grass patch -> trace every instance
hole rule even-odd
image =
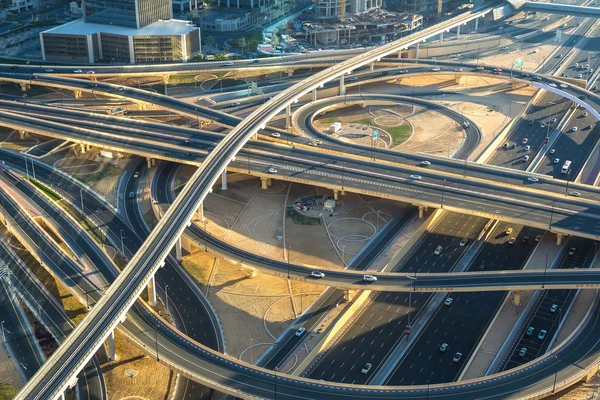
[[[30,178],[29,181],[35,186],[47,195],[54,201],[58,201],[62,199],[62,197],[51,189],[38,181]]]
[[[9,400],[15,398],[18,393],[18,389],[17,391],[12,385],[8,384],[0,383],[0,400]]]
[[[121,168],[111,164],[105,163],[100,171],[94,173],[77,176],[75,176],[77,180],[83,183],[88,184],[96,182],[109,177],[116,176],[120,175],[122,173]]]
[[[193,75],[170,75],[169,78],[169,84],[193,83],[194,83],[196,74]]]
[[[257,46],[263,41],[263,37],[261,32],[254,32],[252,34],[231,40],[227,43],[229,43],[234,47],[240,49],[243,47],[244,50],[251,51],[251,49],[256,49]]]
[[[203,252],[201,253],[197,253],[189,256],[185,256],[182,261],[182,266],[186,271],[194,280],[199,286],[203,287],[207,286],[210,275],[211,270],[214,264],[215,260],[209,261],[206,257],[215,258],[209,253]]]
[[[364,118],[360,119],[357,120],[351,122],[353,123],[356,124],[363,124],[368,125],[373,124],[373,118]]]
[[[69,291],[65,287],[59,280],[54,278],[27,250],[17,247],[13,247],[13,249],[24,263],[48,290],[52,295],[63,307],[67,315],[76,326],[86,316],[86,312],[85,306],[80,303],[78,299],[71,295]],[[3,231],[3,236],[12,243],[18,243],[18,240],[4,230]]]
[[[318,121],[318,122],[326,124],[332,124],[338,122],[342,122],[340,118],[334,117],[327,117],[329,118],[324,118]]]
[[[411,127],[407,124],[397,126],[393,127],[386,127],[386,131],[392,138],[392,147],[395,147],[403,143],[410,138],[411,134]]]
[[[296,211],[293,206],[287,206],[286,211],[286,216],[294,222],[298,224],[305,225],[320,225],[322,221],[318,218],[314,218],[303,215]]]

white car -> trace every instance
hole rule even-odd
[[[527,352],[527,348],[523,347],[522,347],[519,352],[519,356],[522,357],[524,357],[525,356]]]
[[[441,352],[445,352],[449,346],[447,343],[444,343],[440,346],[439,351]]]
[[[361,371],[362,374],[366,374],[371,370],[372,366],[372,364],[370,363],[366,363],[362,370]]]
[[[554,83],[549,84],[549,86],[555,88],[558,86]]]
[[[312,271],[311,274],[312,277],[319,278],[324,278],[325,276],[325,274],[323,272],[319,271]]]
[[[457,72],[461,72],[464,70],[462,68],[458,68],[454,70]]]
[[[502,69],[498,68],[494,68],[494,70],[492,71],[497,72],[502,72]]]
[[[45,72],[52,72],[55,70],[51,69],[46,69]]]
[[[546,337],[547,331],[545,330],[541,330],[538,335],[538,339],[541,340],[542,340]]]
[[[274,133],[271,133],[271,136],[275,138],[279,138],[281,137],[280,133],[276,132],[272,132]]]
[[[443,248],[440,244],[439,247],[438,245],[434,251],[434,254],[439,256],[442,253],[443,249]]]
[[[84,72],[80,69],[77,69],[72,72],[76,73],[80,73]]]
[[[410,175],[410,178],[416,180],[421,180],[422,177],[419,175]]]
[[[577,77],[578,78],[580,79],[584,76],[582,74],[578,74]]]
[[[453,301],[453,298],[448,297],[445,301],[444,305],[445,304],[447,306],[451,305]]]
[[[533,327],[529,327],[526,332],[527,337],[528,336],[531,336],[534,332],[535,328]]]
[[[559,87],[564,88],[568,88],[568,85],[563,83],[559,85],[561,86]]]
[[[573,127],[571,130],[573,132],[575,132],[579,129],[577,127]]]
[[[268,170],[268,172],[272,174],[276,174],[278,172],[277,169],[276,169],[272,167],[271,166]]]
[[[552,148],[554,149],[551,149],[549,153],[552,154],[554,154],[556,151],[556,149]]]
[[[531,182],[533,182],[534,183],[539,181],[539,179],[534,177],[528,177],[528,181]]]
[[[546,126],[543,122],[540,126],[542,128],[546,128]]]
[[[436,71],[436,72],[441,70],[441,68],[439,67],[436,67],[432,68],[432,71]]]
[[[96,73],[92,70],[88,71],[87,70],[87,74],[94,74]]]
[[[524,151],[529,151],[531,147],[530,145],[527,145],[524,147]]]
[[[558,164],[560,161],[560,159],[559,158],[555,158],[553,162],[554,164]]]
[[[300,327],[300,328],[296,330],[295,335],[295,336],[299,337],[303,335],[306,329],[304,327]]]
[[[550,309],[551,314],[552,313],[555,313],[558,309],[558,305],[554,304],[553,304]]]
[[[556,123],[557,121],[557,119],[556,118],[552,118],[550,122],[552,123]]]
[[[430,166],[431,164],[431,162],[426,160],[424,160],[420,162],[421,165],[426,166]]]
[[[463,247],[468,243],[468,239],[464,238],[460,241],[459,245],[462,247]]]
[[[576,197],[580,197],[582,195],[579,192],[575,191],[571,191],[567,194],[570,196]]]
[[[453,358],[453,362],[459,362],[462,356],[462,353],[458,352],[457,352]]]
[[[503,48],[502,46],[502,50],[508,50],[508,46],[504,46]]]
[[[373,275],[367,274],[363,276],[363,281],[368,282],[375,282],[377,281],[377,277]]]

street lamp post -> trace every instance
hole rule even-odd
[[[415,287],[417,278],[416,275],[416,271],[414,276],[407,275],[406,278],[411,280],[412,282],[412,291],[409,291],[409,298],[408,311],[407,330],[411,325],[410,314],[412,302],[412,292],[416,289]]]
[[[168,290],[169,284],[165,285],[165,299],[166,303],[165,307],[166,309],[167,315],[169,314],[168,305]]]
[[[120,232],[121,246],[121,248],[123,256],[125,256],[124,245],[123,235],[123,231],[121,228]]]
[[[207,237],[208,233],[207,228],[207,219],[206,219],[203,221],[204,225],[204,242],[205,252],[207,252]]]
[[[287,263],[287,278],[289,281],[290,277],[290,260],[291,250],[291,246],[288,246]]]
[[[559,359],[557,355],[555,353],[554,356],[556,359],[556,367],[554,380],[552,392],[554,394],[556,389],[557,377],[559,369]]]
[[[80,188],[80,195],[81,207],[82,213],[86,214],[85,213],[84,208],[83,191],[83,188]]]
[[[2,338],[4,343],[6,343],[6,337],[5,333],[4,326],[5,321],[3,319],[1,322]]]
[[[554,211],[555,200],[552,201],[552,206],[551,211],[549,225],[549,230],[553,229],[552,228],[553,213]]]

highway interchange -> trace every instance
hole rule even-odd
[[[429,283],[435,281],[436,278],[431,277],[427,275],[421,276],[420,274],[418,284],[419,285],[415,284],[415,286],[419,286],[418,290],[420,290],[427,285],[430,284],[435,287],[435,283]],[[551,208],[551,212],[556,215],[560,214],[560,207],[562,207],[560,202],[553,201],[553,204]],[[548,288],[549,287],[554,284],[552,280],[555,276],[559,276],[559,274],[553,272],[549,272],[547,278],[546,276]],[[447,194],[447,201],[450,203],[446,203],[446,208],[448,208],[452,206],[452,202],[454,201],[451,196]],[[581,272],[581,277],[585,274],[590,274],[585,276],[592,276],[594,272],[582,271]],[[565,281],[566,277],[564,273],[563,275],[558,278],[555,282]],[[285,386],[278,388],[284,392],[279,392],[284,395],[286,389],[285,382],[284,385]],[[564,207],[566,207],[570,206],[571,201],[564,200],[564,204],[565,203]],[[406,283],[408,283],[408,287],[410,291],[411,280],[406,280],[405,285],[405,289],[406,287]],[[348,172],[349,171],[354,172],[352,173],[357,173],[357,171],[356,170],[348,169],[344,168],[344,171]],[[254,163],[255,161],[258,165],[262,165],[260,163],[260,158],[257,157],[256,161],[253,160]],[[520,274],[520,276],[519,280],[524,279],[526,279],[524,274]],[[574,226],[581,226],[580,222],[579,221],[575,221],[576,225]],[[450,275],[448,276],[443,276],[446,280],[453,276],[454,275]],[[415,294],[415,304],[418,304],[417,294],[416,296]],[[464,167],[465,172],[468,168],[470,168],[470,164]],[[428,249],[423,251],[428,251],[430,257],[431,255],[431,249]],[[545,185],[548,186],[557,186],[557,184],[552,183],[549,185]],[[333,176],[334,179],[339,180],[339,176]],[[505,286],[500,286],[501,288],[505,288],[511,285],[503,285]],[[451,191],[456,190],[456,185],[454,188],[448,190]],[[180,201],[176,201],[176,206],[181,203]],[[448,166],[453,164],[451,162],[447,162]],[[592,328],[596,325],[594,324],[589,324]],[[442,191],[446,191],[446,188],[442,187]],[[594,194],[589,198],[593,198],[596,193],[592,193]],[[244,390],[253,390],[246,387]],[[350,182],[351,182],[350,178],[346,178],[346,181],[350,180]],[[385,278],[385,276],[382,276],[382,282]],[[581,332],[584,336],[587,332]],[[276,387],[277,386],[282,384],[275,383]],[[489,279],[493,276],[491,275],[489,276],[488,279]],[[522,181],[523,177],[521,175],[521,183]],[[505,173],[503,172],[500,174],[504,175]],[[325,392],[329,390],[323,389]],[[448,285],[443,287],[448,288]],[[531,374],[532,377],[536,374]],[[287,379],[284,379],[284,381],[287,382]],[[367,389],[359,389],[362,390],[369,390]],[[378,395],[373,395],[373,397],[377,396]],[[209,159],[212,155],[212,152],[210,157],[209,155]],[[514,175],[512,179],[515,179]],[[350,183],[346,183],[350,185],[352,184]],[[423,285],[422,282],[426,282]],[[277,380],[277,377],[273,378]],[[434,388],[433,390],[439,390]],[[397,396],[400,393],[396,393]],[[267,389],[262,388],[266,391]],[[217,149],[220,147],[218,145]],[[510,175],[511,174],[507,173],[506,174]],[[475,218],[473,217],[468,217],[471,218]],[[317,385],[320,386],[324,386],[322,385]],[[573,354],[575,353],[577,352],[573,352]],[[318,392],[314,392],[312,393],[316,393]],[[250,163],[250,161],[247,162]],[[456,238],[453,239],[456,240]],[[173,208],[172,206],[171,209]],[[169,210],[168,213],[170,212]],[[469,278],[464,278],[467,279]],[[441,379],[443,378],[438,378]],[[507,393],[509,392],[504,392]]]

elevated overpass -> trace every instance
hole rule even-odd
[[[83,364],[102,344],[104,340],[121,320],[167,255],[220,175],[234,159],[245,143],[254,135],[274,116],[301,96],[330,80],[350,72],[354,69],[423,40],[440,32],[465,23],[490,11],[490,7],[475,10],[437,25],[435,29],[430,28],[378,48],[317,74],[274,97],[271,101],[256,110],[219,143],[193,175],[172,206],[154,229],[149,238],[86,318],[21,391],[16,399],[53,399],[59,397],[73,375],[81,369]],[[274,397],[274,392],[284,397],[327,398],[392,398],[413,397],[416,388],[368,387],[328,384],[280,375],[241,363],[233,362],[220,354],[201,348],[203,358],[198,360],[186,359],[193,371],[184,371],[209,386],[233,395],[248,398]],[[533,370],[532,366],[522,373],[525,379],[515,380],[516,372],[493,379],[486,378],[483,382],[497,394],[509,393],[530,388],[532,384],[543,381],[545,385],[552,375],[546,377],[548,358],[536,362],[539,369]],[[460,394],[460,398],[465,398],[468,391],[472,397],[476,388],[480,399],[484,388],[481,381],[472,385],[462,382],[458,384],[435,386],[433,390],[443,390],[444,396]],[[581,364],[590,360],[589,345],[584,354],[573,349],[567,354]],[[597,324],[590,324],[593,331]],[[581,342],[571,344],[579,346]]]
[[[567,15],[586,18],[600,18],[600,8],[565,4],[560,4],[553,2],[540,2],[516,0],[509,0],[509,1],[517,11],[528,11],[563,15]]]

